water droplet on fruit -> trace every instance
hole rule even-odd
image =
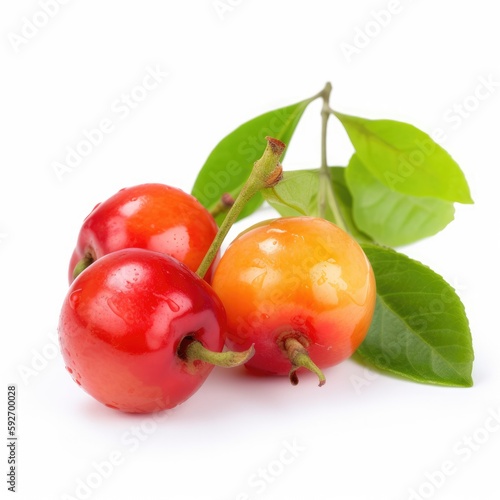
[[[176,302],[169,298],[166,298],[166,301],[168,305],[173,312],[178,312],[180,309],[180,307]]]
[[[323,261],[312,267],[310,271],[310,276],[312,289],[315,299],[322,303],[336,305],[339,301],[339,292],[344,292],[348,288],[347,284],[342,277],[342,269],[338,264],[327,261]]]
[[[70,297],[69,298],[69,302],[72,309],[76,309],[76,308],[78,305],[82,289],[78,289],[71,293]]]
[[[278,241],[274,238],[269,238],[259,243],[259,248],[262,252],[266,254],[270,254],[275,252],[279,250]]]
[[[136,312],[134,305],[124,294],[118,294],[114,296],[107,299],[107,304],[112,312],[117,316],[122,319],[125,323],[130,325],[134,325],[137,321]]]
[[[319,278],[317,281],[317,285],[322,285],[327,281],[327,277],[325,273],[323,273]]]
[[[116,301],[115,297],[111,297],[106,300],[107,304],[113,313],[114,313],[118,316],[121,317],[121,312],[119,307]]]
[[[81,386],[81,374],[79,372],[75,371],[73,371],[72,374],[72,376],[74,380],[77,384]]]

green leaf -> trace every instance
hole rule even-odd
[[[335,116],[340,120],[347,132],[359,158],[367,168],[379,181],[395,191],[418,197],[432,197],[452,202],[473,203],[465,176],[458,165],[444,149],[436,143],[425,133],[410,124],[391,120],[371,120],[347,115],[335,112]]]
[[[282,180],[274,187],[262,191],[265,200],[278,211],[280,215],[285,217],[292,216],[318,216],[318,204],[319,178],[317,169],[306,170],[284,171]]]
[[[448,225],[454,219],[454,207],[452,202],[429,197],[417,197],[401,193],[392,189],[377,179],[368,169],[355,153],[352,157],[346,170],[346,180],[353,198],[352,208],[354,221],[359,229],[372,236],[374,240],[381,244],[389,246],[396,246],[405,245],[435,234]]]
[[[378,368],[416,381],[442,385],[467,387],[472,385],[471,371],[474,357],[470,330],[463,305],[452,287],[441,277],[426,266],[395,251],[373,245],[363,245],[364,250],[372,265],[377,283],[377,300],[375,313],[368,335],[357,351],[361,358]]]
[[[331,167],[330,171],[333,183],[335,197],[339,205],[342,216],[349,232],[359,243],[372,243],[376,241],[362,231],[355,221],[353,214],[353,198],[347,183],[346,175],[347,171],[345,167]]]
[[[319,169],[285,171],[282,179],[275,187],[261,191],[265,199],[282,217],[295,216],[310,216],[317,217],[319,213],[319,201],[320,183],[323,182]],[[349,232],[360,242],[373,242],[370,238],[360,232],[354,223],[352,216],[352,199],[344,177],[345,167],[329,167],[333,189],[341,214]],[[332,210],[327,206],[325,218],[335,223]]]
[[[201,169],[193,186],[192,193],[208,210],[213,210],[220,200],[223,193],[230,193],[235,198],[249,176],[254,162],[260,158],[266,146],[265,136],[271,136],[280,140],[289,146],[294,131],[305,109],[315,98],[311,98],[292,105],[263,114],[243,124],[221,140],[212,151]],[[247,216],[256,210],[263,202],[262,194],[257,193],[246,205],[239,218]],[[220,223],[224,217],[224,213],[216,219]]]

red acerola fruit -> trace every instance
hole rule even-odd
[[[83,222],[69,266],[69,282],[71,283],[80,272],[101,257],[112,252],[126,248],[141,248],[165,253],[186,264],[191,270],[196,271],[217,233],[217,226],[213,217],[194,197],[176,188],[161,184],[151,183],[122,189],[105,201],[97,205]],[[210,282],[218,257],[204,278]]]

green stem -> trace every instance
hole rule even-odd
[[[186,336],[181,342],[177,351],[178,356],[186,362],[191,362],[198,360],[217,366],[227,368],[231,368],[239,366],[245,363],[254,355],[255,352],[253,344],[248,350],[241,352],[228,351],[222,352],[218,352],[212,351],[204,347],[202,343],[191,336]]]
[[[93,263],[95,259],[91,256],[92,255],[87,254],[77,263],[73,271],[73,279],[76,279],[77,276]]]
[[[327,380],[320,368],[313,362],[304,346],[297,338],[289,337],[284,340],[283,347],[286,355],[293,365],[289,373],[289,377],[292,385],[298,385],[298,378],[296,372],[299,368],[303,367],[317,375],[319,380],[319,387],[323,386]]]
[[[199,267],[197,273],[200,277],[204,277],[216,255],[224,239],[246,204],[256,193],[262,189],[274,186],[281,178],[282,172],[282,168],[279,160],[286,146],[282,142],[277,139],[266,137],[267,142],[267,146],[261,158],[255,162],[249,177],[243,187],[220,227],[218,232],[212,244]]]
[[[220,215],[228,212],[234,203],[234,199],[230,193],[224,193],[221,198],[217,204],[210,212],[213,218],[215,218]]]
[[[332,89],[332,84],[328,81],[321,93],[323,104],[321,112],[322,125],[321,130],[321,163],[319,177],[318,212],[321,218],[325,218],[327,206],[331,209],[334,221],[341,229],[348,231],[333,190],[333,184],[327,160],[327,137],[328,121],[332,110],[329,105],[330,96]]]
[[[332,86],[330,82],[327,82],[322,92],[323,104],[321,112],[322,123],[321,134],[321,170],[324,170],[328,172],[327,157],[327,125],[330,114],[329,109],[329,102],[332,89]]]

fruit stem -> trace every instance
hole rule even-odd
[[[94,258],[91,255],[87,254],[77,263],[73,271],[73,279],[76,279],[76,277],[94,262]]]
[[[285,149],[285,144],[278,140],[270,137],[266,137],[267,145],[261,158],[254,163],[252,170],[248,178],[222,223],[214,240],[198,269],[197,274],[203,279],[216,255],[224,239],[246,204],[259,190],[272,187],[278,183],[282,176],[282,167],[279,160]]]
[[[178,348],[177,353],[180,358],[188,362],[192,362],[196,360],[200,360],[211,364],[217,366],[225,368],[231,368],[239,366],[245,363],[254,355],[255,351],[253,344],[248,350],[241,352],[230,351],[220,352],[212,351],[204,347],[202,343],[191,336],[186,336],[181,342]]]
[[[319,387],[323,386],[326,382],[326,378],[321,370],[311,359],[306,349],[300,341],[293,337],[288,337],[283,343],[286,354],[292,363],[292,367],[289,373],[290,382],[294,385],[298,384],[298,378],[296,372],[299,368],[303,367],[316,374],[319,380]]]
[[[321,129],[321,157],[320,176],[318,202],[318,213],[321,218],[325,218],[327,205],[331,210],[335,224],[345,231],[347,231],[346,225],[341,212],[333,190],[333,184],[327,160],[327,138],[328,120],[332,111],[329,104],[330,96],[332,89],[332,84],[328,81],[320,94],[323,100],[323,105],[321,111],[322,126]]]
[[[230,193],[224,193],[217,204],[210,212],[213,218],[215,218],[219,215],[228,212],[233,205],[235,201],[233,197],[232,197]]]

